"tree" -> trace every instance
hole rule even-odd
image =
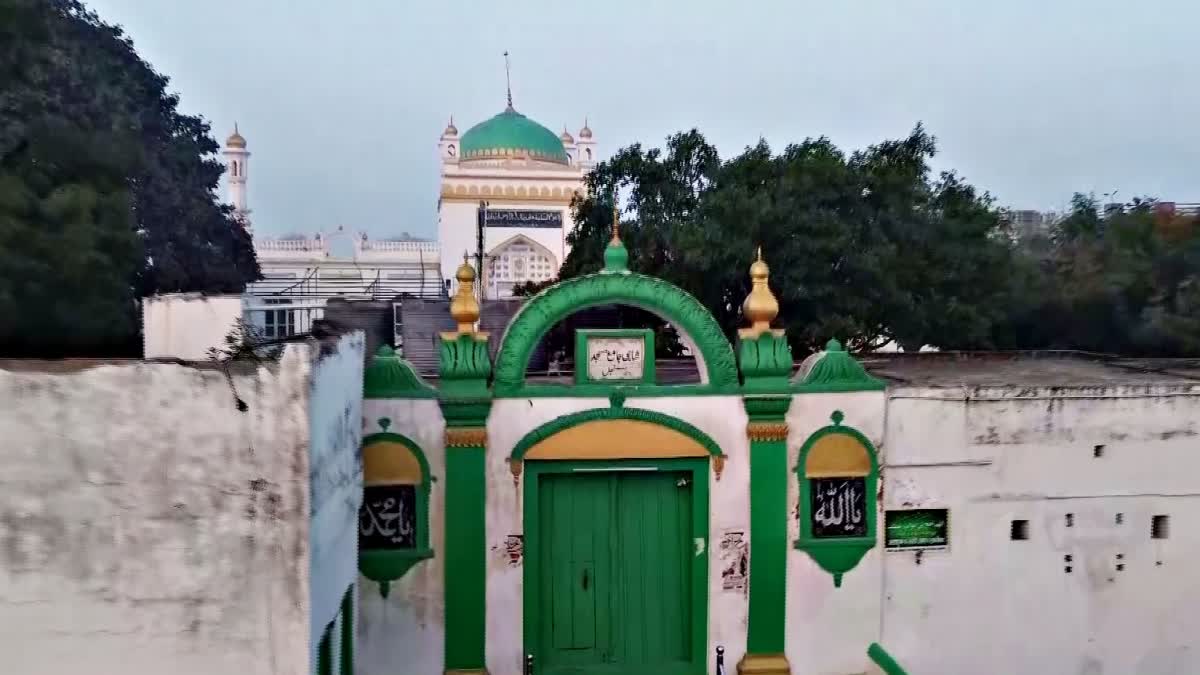
[[[699,297],[731,337],[741,322],[740,305],[749,290],[748,267],[759,245],[772,269],[772,283],[788,333],[799,354],[817,348],[834,335],[857,347],[872,347],[893,339],[912,349],[928,343],[944,347],[990,347],[993,324],[1002,317],[1008,286],[1005,274],[1012,251],[990,199],[950,172],[931,179],[928,163],[936,151],[936,142],[919,124],[907,138],[884,142],[848,156],[826,138],[807,139],[775,155],[765,141],[724,162],[696,129],[669,137],[665,151],[631,146],[597,167],[587,178],[588,196],[574,203],[577,228],[568,238],[573,248],[561,271],[564,278],[598,269],[611,226],[612,195],[620,189],[628,192],[626,211],[636,218],[621,225],[621,235],[631,254],[631,268],[670,280]]]
[[[1012,331],[1019,347],[1078,349],[1107,353],[1153,356],[1180,356],[1200,354],[1200,231],[1196,218],[1161,212],[1153,199],[1141,198],[1102,214],[1094,196],[1075,194],[1070,214],[1055,226],[1049,251],[1035,253],[1027,247],[1020,252],[1025,264],[1037,270],[1030,292],[1021,295],[1025,302],[1013,305],[1013,324],[1021,327]]]
[[[104,304],[128,308],[134,298],[153,293],[181,291],[238,292],[259,274],[249,235],[233,218],[229,207],[218,204],[215,192],[223,168],[214,155],[218,147],[203,119],[178,113],[178,96],[166,92],[167,80],[143,61],[121,29],[106,24],[76,0],[0,0],[0,141],[0,162],[5,188],[4,235],[17,243],[8,253],[22,262],[5,271],[0,295],[22,315],[83,315],[101,291],[108,293]],[[78,255],[89,263],[77,269],[98,277],[89,293],[49,293],[55,281],[26,274],[50,270],[67,275],[57,257]],[[70,342],[79,351],[129,337],[127,320],[88,323],[98,334],[81,333],[79,323]],[[46,344],[60,340],[62,325],[33,323],[24,325],[22,335],[5,334],[5,343]],[[138,249],[131,269],[121,257],[130,251],[106,234],[116,221],[111,211],[118,201],[127,205],[124,226]],[[65,194],[71,194],[76,206],[50,214],[37,205]],[[126,284],[119,290],[99,281],[119,272]],[[71,220],[73,228],[47,226],[57,218]],[[93,236],[82,236],[84,221],[91,222]],[[47,293],[19,292],[40,285]],[[38,304],[54,303],[54,312]]]

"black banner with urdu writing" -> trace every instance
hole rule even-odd
[[[556,210],[522,210],[488,209],[484,211],[486,227],[525,228],[563,228],[563,212]]]
[[[864,477],[809,479],[811,509],[810,514],[813,538],[846,537],[866,537],[868,528],[866,496],[866,482]]]
[[[363,500],[359,515],[360,537],[360,550],[416,549],[416,485],[380,485],[365,487]]]

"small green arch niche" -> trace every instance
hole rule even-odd
[[[732,346],[711,314],[696,298],[669,282],[653,277],[617,270],[607,271],[567,280],[549,287],[528,301],[513,318],[504,335],[495,362],[494,392],[498,396],[527,395],[543,388],[561,393],[562,388],[546,385],[538,387],[525,385],[525,375],[533,350],[550,328],[575,312],[599,305],[612,304],[632,306],[652,312],[669,322],[678,330],[690,338],[696,350],[703,381],[701,385],[678,385],[669,389],[719,393],[735,393],[739,385],[736,361]]]
[[[381,595],[387,597],[392,582],[400,578],[416,564],[435,555],[429,544],[428,510],[432,477],[426,457],[417,444],[406,436],[386,431],[391,420],[383,418],[378,421],[385,431],[365,436],[362,443],[364,471],[364,492],[359,514],[359,570],[363,576],[379,583]]]
[[[870,441],[858,430],[842,424],[844,414],[835,410],[831,416],[832,424],[817,430],[802,445],[795,470],[799,483],[799,537],[794,543],[795,548],[804,551],[823,569],[832,575],[836,587],[840,587],[843,575],[855,567],[865,554],[876,545],[878,465],[877,453]]]

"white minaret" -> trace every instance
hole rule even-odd
[[[241,136],[235,122],[235,130],[226,140],[224,152],[227,162],[228,192],[229,201],[235,210],[235,215],[248,230],[250,226],[247,198],[248,159],[250,155],[246,148],[246,139]]]
[[[591,169],[599,160],[597,152],[596,144],[593,138],[593,133],[589,126],[585,117],[585,123],[578,135],[578,140],[576,146],[577,160],[577,164],[585,170]]]
[[[564,126],[560,139],[562,141],[565,151],[568,156],[570,165],[576,165],[578,162],[578,151],[575,140]]]
[[[439,141],[439,153],[443,162],[451,164],[457,164],[459,159],[459,144],[458,131],[453,121],[453,116],[451,116],[448,124]]]

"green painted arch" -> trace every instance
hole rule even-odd
[[[698,442],[714,457],[725,457],[720,447],[712,438],[695,426],[683,420],[667,414],[638,408],[615,407],[595,408],[561,416],[542,425],[529,432],[515,445],[509,459],[515,461],[522,461],[527,451],[542,441],[567,429],[584,423],[601,420],[631,420],[642,421],[665,427],[681,433]]]
[[[633,306],[654,313],[669,322],[690,340],[696,351],[700,369],[711,389],[734,391],[738,385],[738,372],[733,348],[709,310],[693,296],[669,282],[653,277],[632,273],[603,272],[564,281],[547,288],[527,302],[514,317],[504,334],[496,359],[494,386],[497,395],[517,393],[522,387],[530,358],[537,344],[550,328],[575,312],[599,305],[612,304]]]

